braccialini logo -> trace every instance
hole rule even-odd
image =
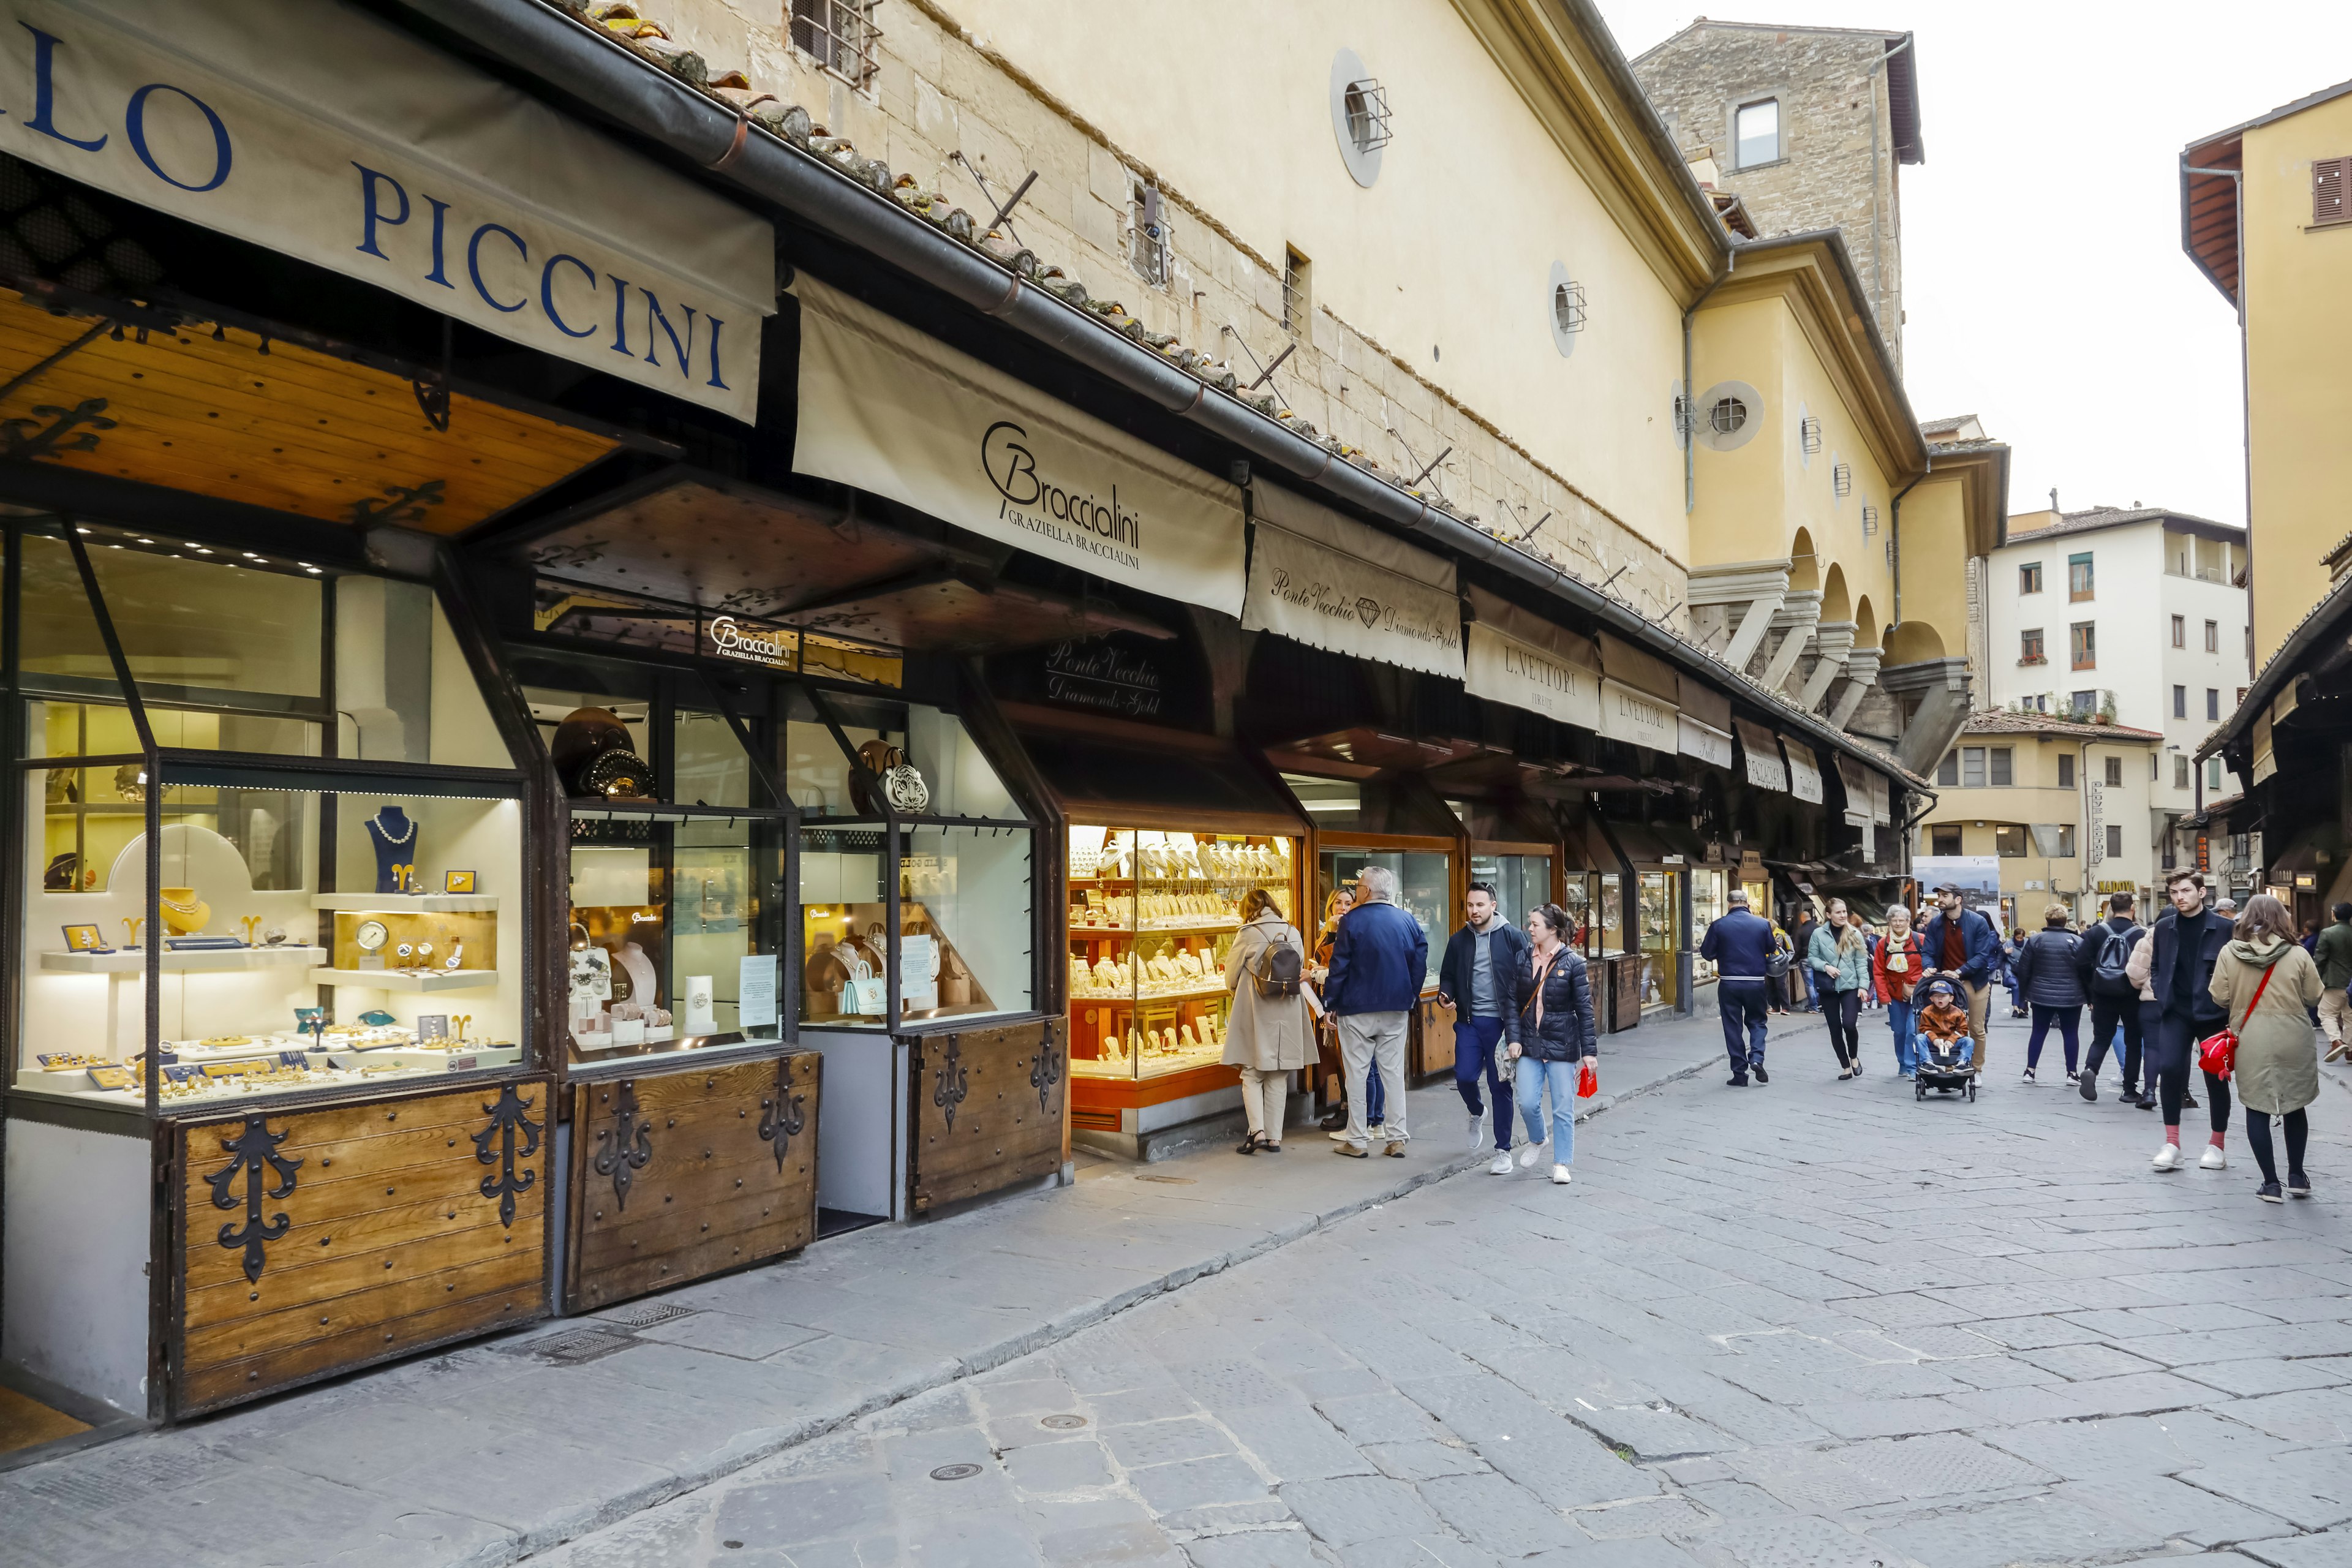
[[[1140,517],[1121,505],[1114,484],[1108,500],[1057,485],[1041,473],[1024,427],[1010,421],[997,421],[983,433],[980,448],[983,470],[1001,497],[1000,520],[1131,571],[1140,571]]]

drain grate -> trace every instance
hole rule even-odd
[[[591,1362],[640,1343],[631,1336],[593,1330],[581,1330],[533,1342],[526,1347],[530,1353],[561,1364],[576,1365]]]
[[[971,1478],[979,1474],[982,1468],[978,1464],[960,1462],[940,1466],[929,1472],[931,1479],[943,1481],[953,1481]]]
[[[631,1329],[647,1328],[695,1314],[697,1310],[672,1303],[650,1302],[615,1310],[599,1314],[601,1321]]]

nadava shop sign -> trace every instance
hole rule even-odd
[[[134,201],[376,286],[505,338],[749,421],[755,414],[760,318],[774,309],[771,226],[391,26],[336,0],[0,0],[0,151]]]

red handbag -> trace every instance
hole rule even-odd
[[[2240,1039],[2234,1028],[2225,1028],[2199,1042],[2199,1065],[2202,1070],[2217,1078],[2228,1077],[2233,1069],[2235,1051]],[[2275,964],[2266,970],[2240,1021],[2249,1018],[2258,1004],[2275,968]]]
[[[1593,1058],[1588,1055],[1582,1059],[1579,1078],[1577,1095],[1579,1099],[1591,1098],[1598,1093],[1598,1079]]]

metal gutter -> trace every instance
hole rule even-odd
[[[596,110],[615,125],[863,250],[1244,450],[1278,472],[1451,552],[1552,595],[1630,642],[1712,680],[1792,731],[1916,787],[1901,764],[1797,709],[1599,589],[1446,514],[1311,443],[956,240],[808,153],[743,122],[729,107],[659,70],[598,29],[536,0],[401,0],[410,11]],[[1842,242],[1833,245],[1857,302],[1862,294]],[[1865,331],[1888,364],[1874,321],[1864,316]],[[1588,0],[1565,0],[1580,17],[1589,13]]]

